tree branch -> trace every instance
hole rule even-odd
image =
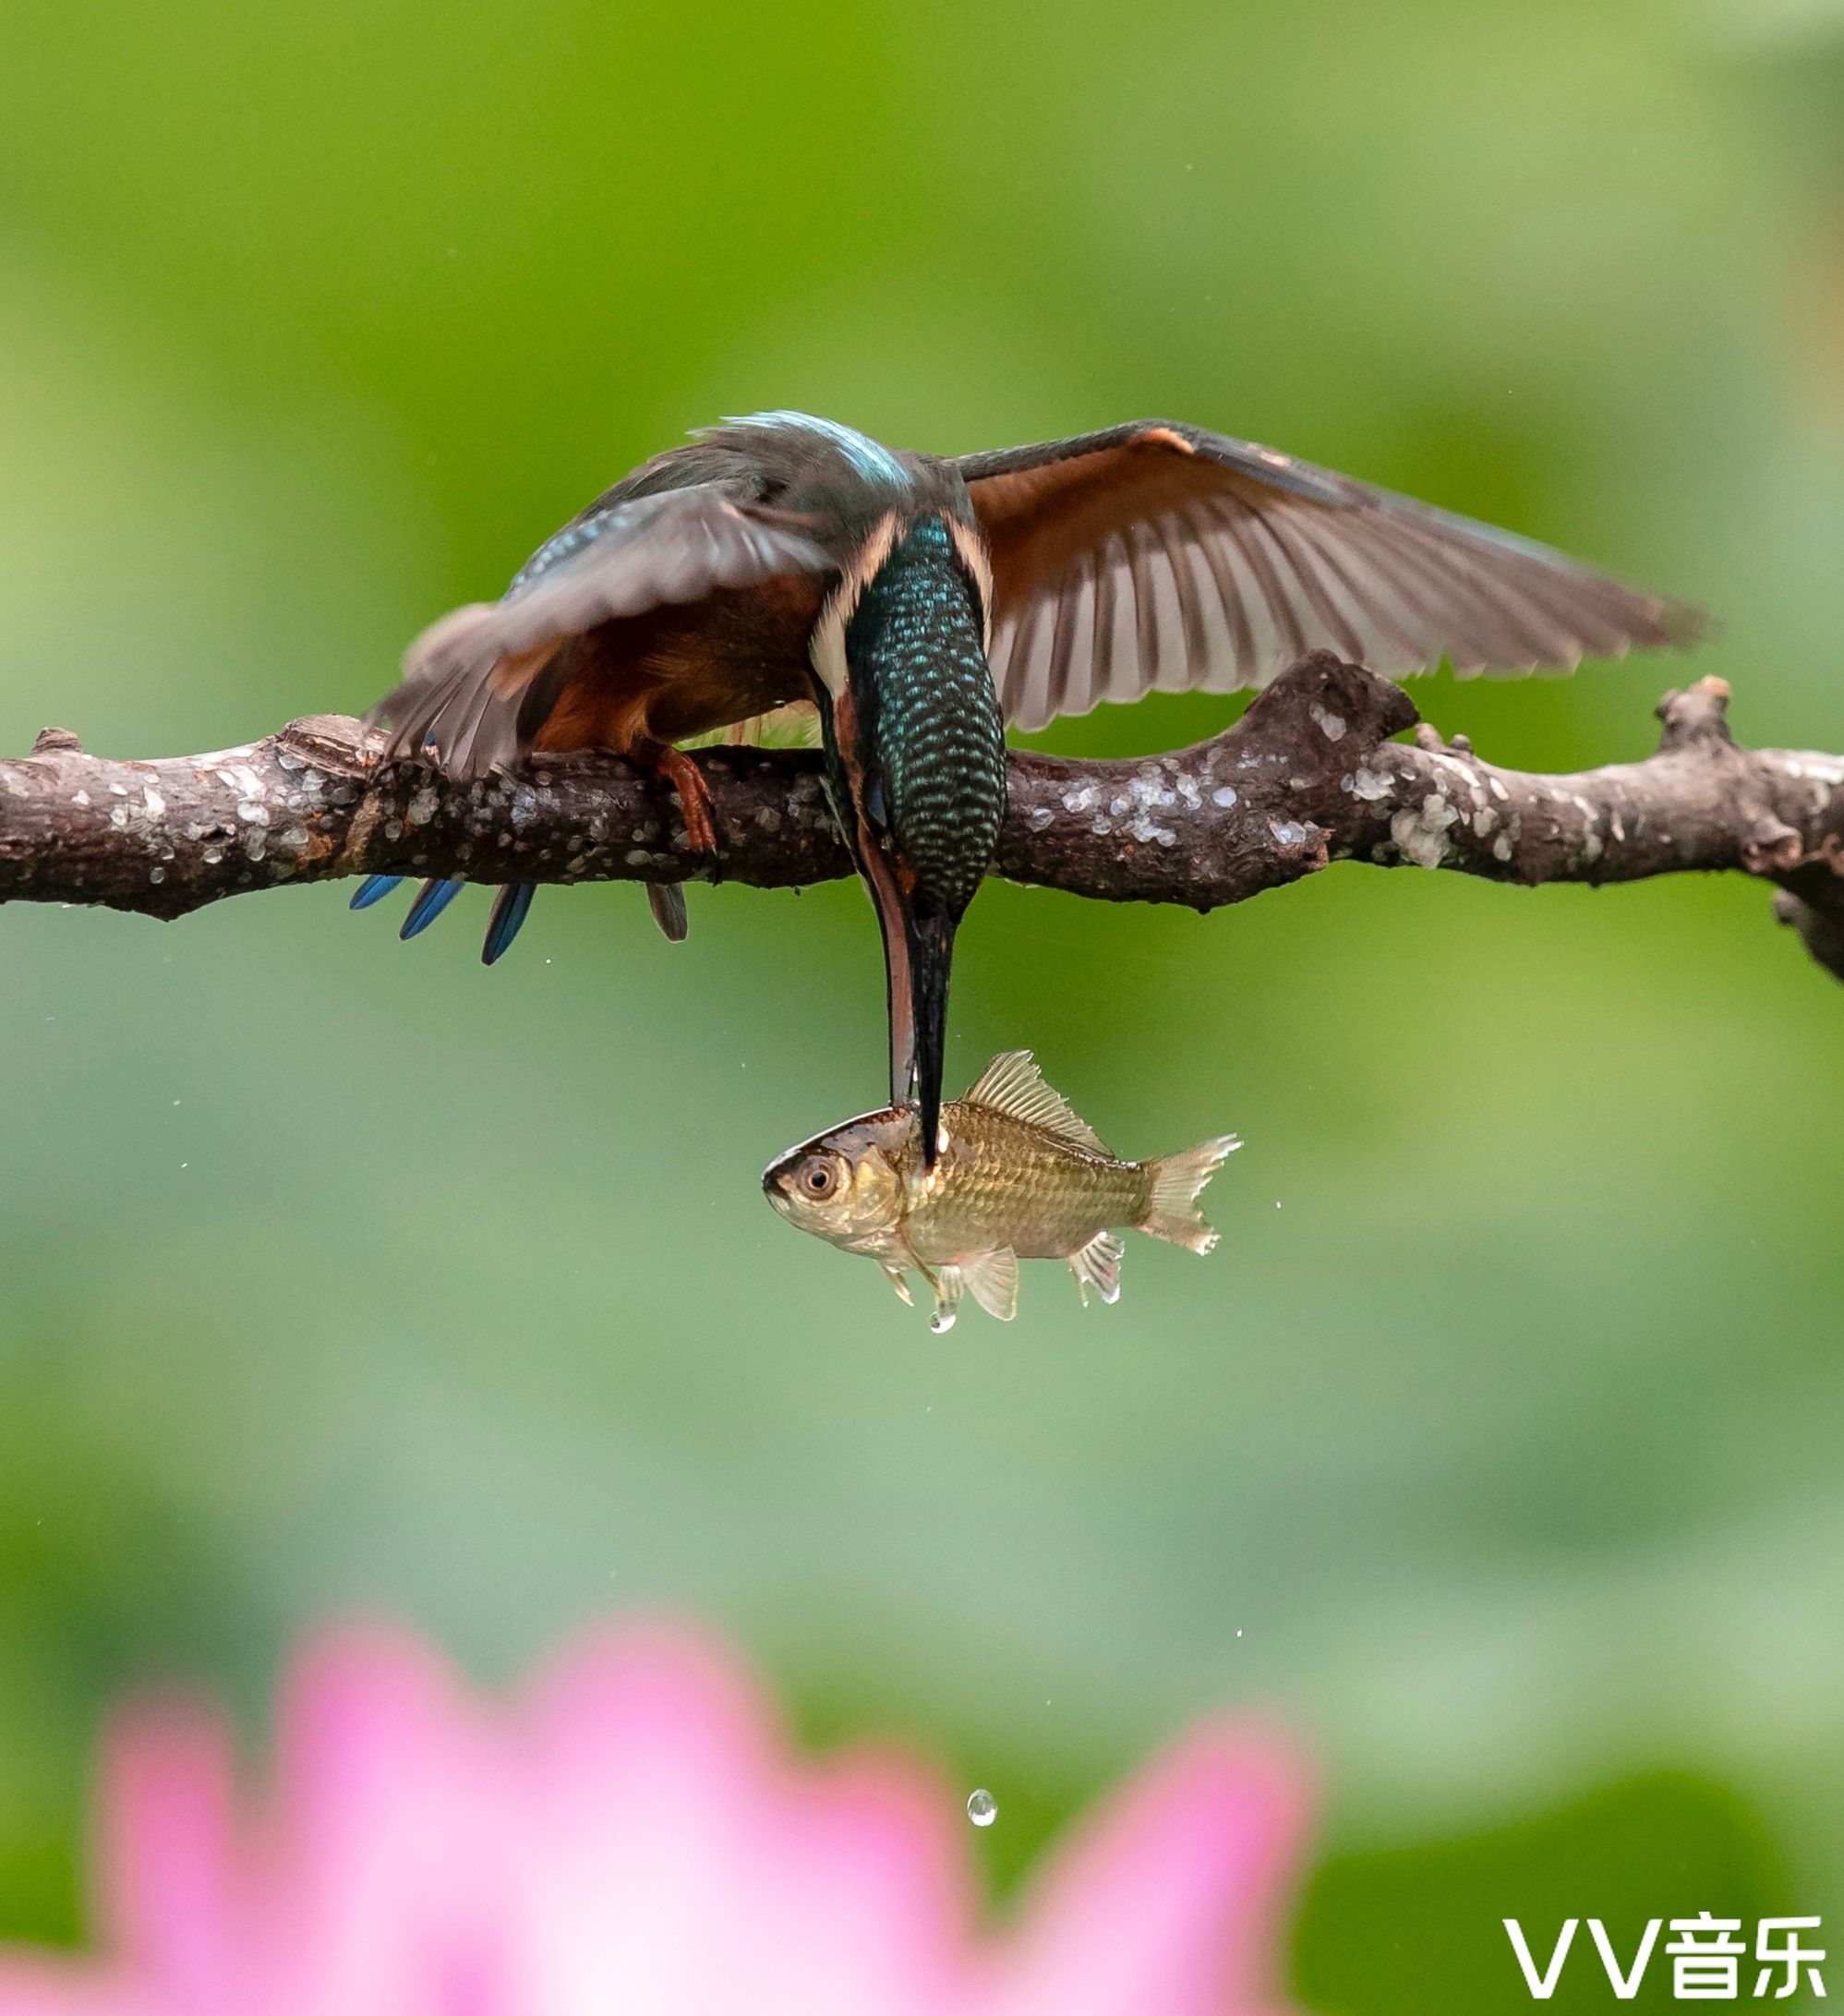
[[[1778,912],[1825,966],[1844,980],[1844,757],[1738,747],[1726,725],[1728,686],[1710,678],[1661,702],[1662,742],[1647,760],[1558,777],[1500,769],[1423,725],[1404,691],[1366,670],[1318,652],[1287,670],[1224,732],[1187,750],[1137,761],[1091,763],[1016,753],[996,871],[1013,880],[1110,900],[1179,901],[1202,911],[1238,901],[1341,860],[1455,870],[1506,883],[1612,882],[1687,871],[1739,870],[1779,885]],[[0,763],[0,899],[93,903],[171,919],[224,897],[283,884],[392,871],[499,883],[690,878],[710,864],[688,850],[675,799],[623,760],[597,755],[539,758],[521,778],[453,784],[415,766],[376,767],[375,742],[350,718],[317,716],[238,749],[152,762],[91,757],[65,730],[46,730],[29,757]],[[849,874],[813,754],[717,747],[697,754],[711,787],[722,877],[761,887],[800,886]]]

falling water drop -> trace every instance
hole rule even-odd
[[[983,1828],[991,1826],[996,1818],[997,1811],[996,1802],[989,1791],[982,1788],[974,1791],[968,1799],[966,1809],[969,1819],[975,1827]]]

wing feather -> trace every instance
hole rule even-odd
[[[993,666],[1008,718],[1027,730],[1107,700],[1133,700],[1156,686],[1222,691],[1264,683],[1305,651],[1325,646],[1385,673],[1406,674],[1449,659],[1460,674],[1571,668],[1584,657],[1691,644],[1709,628],[1700,610],[1609,578],[1545,546],[1240,441],[1163,421],[1144,421],[1067,441],[959,458],[957,464],[990,549],[994,577]]]
[[[1289,658],[1300,656],[1307,648],[1308,629],[1297,603],[1281,576],[1286,549],[1274,536],[1268,515],[1259,506],[1249,511],[1242,521],[1243,542],[1252,568],[1257,573],[1284,648]]]
[[[1268,544],[1272,570],[1291,607],[1300,610],[1305,622],[1315,622],[1344,658],[1361,662],[1365,645],[1333,592],[1336,581],[1315,563],[1316,550],[1300,537],[1310,514],[1296,513],[1286,538],[1276,536],[1268,513],[1257,512],[1252,521]]]
[[[1198,684],[1208,673],[1209,648],[1204,628],[1205,604],[1192,577],[1191,552],[1184,538],[1184,522],[1179,513],[1166,512],[1154,520],[1166,575],[1170,582],[1182,637],[1182,690]]]
[[[1077,584],[1055,598],[1044,698],[1044,710],[1052,716],[1063,710],[1078,644],[1093,590],[1093,557],[1085,553],[1079,566]]]
[[[1340,543],[1325,521],[1302,513],[1297,531],[1315,557],[1320,576],[1343,588],[1359,647],[1350,655],[1378,671],[1392,674],[1415,669],[1421,661],[1422,648],[1416,636],[1414,614],[1404,606],[1397,582],[1358,546]],[[1566,648],[1559,636],[1556,647]]]
[[[1208,501],[1199,500],[1187,513],[1187,524],[1195,545],[1206,562],[1225,629],[1228,660],[1222,672],[1223,691],[1254,683],[1257,676],[1257,653],[1247,605],[1223,539],[1212,531],[1212,521],[1217,515]],[[1215,626],[1207,624],[1207,633]]]
[[[1383,561],[1402,575],[1406,589],[1415,596],[1420,646],[1425,652],[1433,625],[1448,640],[1446,653],[1456,670],[1464,673],[1490,662],[1524,667],[1528,661],[1516,655],[1514,645],[1498,638],[1496,653],[1492,615],[1462,565],[1440,545],[1419,538],[1413,527],[1385,521],[1368,530]]]
[[[1095,703],[1093,697],[1105,685],[1106,669],[1113,650],[1116,626],[1119,621],[1119,570],[1115,554],[1115,535],[1100,549],[1090,553],[1095,579],[1094,608],[1091,653],[1085,668],[1087,680],[1079,685],[1073,663],[1061,712],[1079,713]],[[1005,688],[1000,686],[1002,701]]]
[[[1144,521],[1135,521],[1128,526],[1126,537],[1135,619],[1136,664],[1118,664],[1112,669],[1109,696],[1126,701],[1136,698],[1144,686],[1159,684],[1162,664],[1162,630],[1151,573],[1156,557],[1151,527]]]
[[[1044,681],[1039,669],[1047,663],[1047,655],[1039,649],[1046,626],[1046,618],[1052,604],[1041,598],[1027,605],[1019,615],[1010,643],[1010,658],[1016,666],[1020,691],[1030,695],[1030,704],[1041,710],[1045,703]]]
[[[1248,616],[1252,641],[1249,659],[1237,684],[1263,683],[1265,666],[1284,664],[1297,651],[1285,632],[1270,586],[1271,578],[1261,566],[1254,544],[1247,508],[1239,499],[1223,500],[1213,514],[1220,525],[1226,555],[1239,584],[1239,591]]]
[[[454,776],[477,776],[511,766],[535,731],[533,701],[557,682],[547,675],[569,643],[595,626],[779,576],[824,571],[828,558],[800,523],[751,503],[732,484],[705,483],[632,497],[597,506],[539,549],[500,602],[468,605],[442,618],[418,636],[405,655],[403,682],[368,717],[392,727],[386,757],[434,754]]]

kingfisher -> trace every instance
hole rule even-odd
[[[1315,647],[1395,677],[1449,661],[1457,673],[1513,674],[1693,642],[1705,628],[1700,610],[1610,578],[1548,547],[1239,439],[1158,418],[1025,447],[952,457],[891,449],[850,427],[797,411],[732,418],[635,468],[536,549],[500,600],[456,609],[411,645],[400,684],[372,713],[392,730],[385,758],[424,762],[458,779],[513,771],[533,754],[599,749],[628,757],[676,791],[690,847],[715,855],[717,839],[707,786],[681,743],[800,702],[816,710],[830,804],[882,926],[894,1103],[917,1103],[925,1160],[936,1154],[951,957],[958,923],[994,860],[1006,804],[1006,732],[1160,691],[1256,688]],[[534,886],[516,882],[499,890],[482,956],[497,960],[525,919]],[[408,937],[432,922],[463,885],[426,882],[404,923]],[[677,884],[650,886],[655,913],[669,936],[684,936],[683,898]],[[376,902],[401,876],[365,883],[353,907]]]

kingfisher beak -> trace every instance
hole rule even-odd
[[[893,1103],[919,1107],[924,1168],[937,1163],[950,964],[957,926],[994,858],[1005,800],[1004,730],[984,647],[981,603],[943,523],[931,520],[902,529],[898,544],[868,547],[859,557],[859,596],[842,630],[823,621],[812,645],[827,754],[828,790],[879,918],[886,956]]]
[[[914,1099],[920,1106],[923,1166],[933,1168],[936,1158],[943,1076],[946,1003],[955,923],[934,912],[919,912],[885,851],[868,837],[862,853],[863,872],[878,916],[886,959],[888,1020],[891,1044],[890,1077],[892,1104],[904,1105]]]
[[[905,918],[909,971],[914,1085],[920,1116],[924,1169],[933,1169],[938,1153],[947,996],[954,933],[953,922],[938,915],[917,916],[911,910]]]

